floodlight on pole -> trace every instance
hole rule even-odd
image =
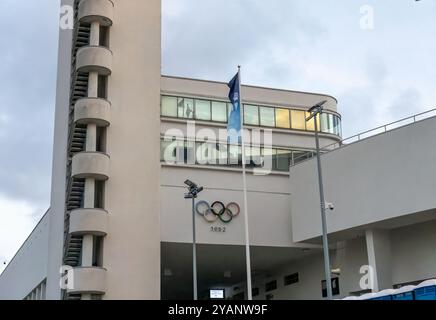
[[[196,235],[195,212],[195,199],[199,196],[197,195],[205,189],[200,186],[200,187],[195,183],[188,179],[184,183],[188,188],[188,192],[184,196],[185,199],[192,199],[192,221],[193,229],[192,227],[193,233],[193,296],[194,300],[198,300],[197,266],[196,243]]]
[[[332,289],[330,264],[329,249],[327,227],[326,212],[326,205],[324,195],[324,190],[322,172],[321,159],[318,129],[318,123],[317,118],[319,118],[323,111],[323,107],[327,101],[322,101],[309,109],[310,116],[306,120],[307,122],[314,119],[317,161],[318,175],[319,189],[320,199],[321,215],[322,229],[323,249],[324,257],[325,275],[326,281],[327,297],[330,301],[333,298]]]

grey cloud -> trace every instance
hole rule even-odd
[[[51,145],[53,138],[54,103],[56,82],[58,15],[59,5],[52,0],[24,1],[18,1],[3,0],[0,9],[0,35],[4,45],[0,53],[0,75],[0,115],[6,116],[6,121],[0,121],[0,132],[7,132],[0,136],[0,192],[10,198],[27,200],[42,208],[49,206],[49,195],[51,176]]]
[[[325,31],[317,22],[309,19],[302,19],[302,11],[291,2],[275,1],[251,1],[247,0],[226,2],[225,6],[221,0],[198,1],[190,0],[184,2],[185,6],[178,16],[164,18],[163,31],[163,72],[167,73],[197,77],[208,77],[214,79],[227,79],[232,73],[237,64],[249,65],[260,74],[268,75],[273,71],[280,68],[271,58],[273,51],[279,50],[285,41],[288,48],[322,36]],[[177,0],[167,0],[167,6]]]

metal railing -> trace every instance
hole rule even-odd
[[[429,118],[436,117],[436,108],[405,118],[396,121],[355,135],[334,143],[328,145],[321,148],[321,152],[324,154],[355,143],[366,139],[372,137],[382,134],[386,133],[395,129],[399,128],[422,121]],[[302,159],[296,158],[294,163],[290,165],[292,166],[308,160],[307,155]],[[313,151],[312,157],[317,154]]]

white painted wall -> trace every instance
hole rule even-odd
[[[24,298],[47,277],[48,248],[49,222],[51,211],[50,209],[36,227],[31,234],[4,271],[0,276],[0,300],[20,300]]]
[[[398,284],[436,278],[436,252],[435,248],[436,242],[436,222],[432,221],[396,229],[391,231],[392,271],[393,285]]]
[[[407,126],[362,141],[324,155],[322,159],[326,201],[335,203],[335,210],[328,213],[328,230],[332,233],[389,219],[396,218],[436,208],[436,170],[431,170],[436,162],[436,148],[434,148],[434,138],[436,134],[436,118],[432,118]],[[321,236],[319,197],[316,164],[313,159],[291,168],[290,173],[292,222],[293,226],[293,240],[297,242]]]
[[[167,242],[190,243],[192,239],[192,201],[184,199],[184,194],[187,190],[183,183],[187,178],[205,187],[198,200],[207,200],[211,204],[215,201],[222,201],[226,205],[231,202],[237,202],[241,208],[241,214],[227,225],[220,222],[209,224],[200,216],[196,214],[197,228],[197,238],[200,243],[245,245],[243,206],[242,177],[241,172],[233,172],[218,170],[208,170],[171,167],[164,166],[162,170],[161,221],[161,240]],[[268,246],[293,246],[291,238],[291,219],[289,210],[288,175],[275,175],[263,177],[255,177],[249,173],[247,180],[249,211],[250,241],[251,245]],[[226,233],[217,233],[209,231],[211,226],[225,226]]]
[[[59,272],[62,264],[63,248],[65,205],[66,166],[67,156],[68,125],[71,67],[72,30],[60,30],[59,39],[58,68],[56,98],[54,137],[52,177],[51,192],[51,208],[49,238],[49,249],[47,277],[47,298],[51,300],[59,300],[61,291],[59,285],[60,274]],[[60,5],[68,5],[73,6],[74,0],[62,0]]]
[[[260,294],[253,299],[257,300],[264,300],[268,294],[272,295],[274,300],[318,300],[322,299],[321,282],[324,278],[324,262],[322,253],[318,252],[306,258],[294,261],[283,267],[271,272],[271,276],[254,278],[254,283],[253,288],[259,288]],[[359,282],[362,275],[359,273],[361,266],[367,264],[367,257],[364,237],[345,241],[338,250],[331,250],[332,266],[333,269],[341,268],[341,274],[339,275],[340,291],[340,295],[333,297],[336,299],[342,298],[347,296],[352,292],[360,291]],[[299,282],[288,286],[284,286],[284,277],[295,273],[299,273]],[[265,284],[272,280],[277,280],[278,289],[269,292],[265,292]],[[235,294],[245,291],[245,284],[237,284],[241,291],[233,291],[234,287],[228,288],[227,296],[230,298]]]

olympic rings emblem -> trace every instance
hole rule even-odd
[[[195,207],[197,214],[201,216],[209,223],[213,223],[219,220],[225,224],[229,223],[240,214],[240,207],[237,203],[233,202],[229,203],[226,207],[221,201],[216,201],[211,205],[206,201],[199,201]]]

